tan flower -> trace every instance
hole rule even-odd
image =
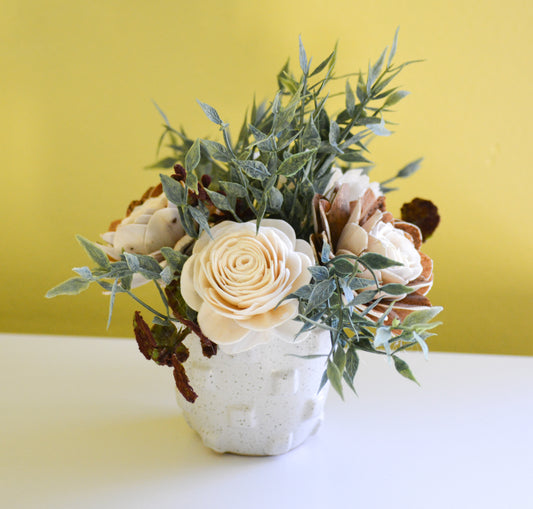
[[[310,281],[311,276],[307,268],[312,265],[312,250],[307,242],[296,239],[294,231],[286,222],[279,220],[263,220],[257,235],[255,222],[239,223],[224,221],[211,228],[212,239],[204,232],[196,242],[192,254],[183,267],[181,279],[181,292],[187,304],[198,312],[198,322],[202,332],[214,342],[223,346],[226,352],[235,353],[249,349],[258,344],[266,342],[275,334],[294,336],[295,323],[292,319],[297,315],[298,302],[293,299],[279,303],[285,297]]]
[[[159,251],[162,247],[173,247],[184,234],[184,230],[181,224],[178,209],[167,200],[160,185],[148,190],[140,200],[135,201],[130,204],[125,218],[112,222],[110,230],[100,236],[110,245],[101,246],[112,259],[118,260],[123,251],[136,254],[152,255],[160,260],[161,258]]]
[[[385,208],[385,198],[375,193],[369,186],[361,197],[352,200],[352,192],[348,184],[341,184],[331,202],[323,197],[315,196],[315,221],[316,233],[313,237],[315,243],[320,243],[320,235],[323,235],[333,248],[335,255],[350,254],[359,256],[367,252],[378,253],[402,264],[374,272],[380,284],[397,283],[413,288],[414,292],[400,296],[389,297],[383,294],[375,296],[383,298],[382,302],[373,310],[373,316],[380,316],[388,307],[393,300],[397,300],[389,317],[389,323],[395,316],[402,319],[414,310],[431,305],[426,295],[433,283],[432,260],[420,250],[422,238],[419,228],[407,222],[396,220]],[[372,275],[365,269],[359,276],[372,280]]]

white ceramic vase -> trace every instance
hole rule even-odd
[[[328,390],[328,384],[318,394],[318,390],[325,366],[325,357],[306,359],[297,356],[328,354],[331,345],[328,331],[312,331],[302,342],[294,343],[275,336],[269,342],[242,353],[227,355],[219,349],[217,355],[208,359],[202,355],[198,338],[190,337],[186,342],[190,350],[190,356],[185,365],[190,382],[198,397],[192,405],[177,392],[177,399],[187,422],[200,436],[206,446],[218,452],[229,452],[244,455],[277,455],[285,453],[298,446],[317,431],[323,420],[324,406]]]

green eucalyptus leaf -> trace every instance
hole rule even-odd
[[[83,278],[76,277],[67,280],[51,289],[45,294],[46,298],[52,298],[61,295],[76,295],[86,290],[90,285],[90,281]]]
[[[350,302],[350,306],[354,306],[364,304],[366,304],[372,301],[375,297],[378,291],[374,290],[367,290],[357,294],[354,299]]]
[[[255,139],[255,145],[262,151],[272,152],[277,150],[275,138],[271,135],[266,135],[261,131],[251,124],[249,124],[248,128],[250,132],[251,132]]]
[[[160,277],[166,286],[167,285],[171,284],[174,278],[174,272],[171,267],[168,264],[161,272]]]
[[[345,94],[345,99],[346,109],[349,114],[349,115],[353,117],[355,113],[355,96],[353,91],[350,85],[349,80],[346,81]]]
[[[85,267],[79,267],[71,269],[78,274],[78,275],[84,279],[89,281],[93,280],[93,276],[92,271],[88,268],[90,267],[83,266]]]
[[[285,129],[282,133],[280,137],[278,138],[277,149],[279,151],[285,150],[288,147],[295,141],[299,138],[301,133],[303,129],[298,130],[290,129]]]
[[[343,373],[346,365],[347,359],[345,349],[339,346],[338,346],[334,352],[333,359],[334,364],[336,365],[340,373]]]
[[[119,283],[118,279],[115,279],[111,289],[109,306],[108,317],[106,328],[106,330],[108,330],[111,324],[112,317],[114,306],[116,294],[119,287]]]
[[[206,189],[207,193],[213,204],[217,208],[224,211],[234,211],[234,209],[229,202],[227,197],[217,192]]]
[[[331,250],[331,246],[326,242],[324,242],[322,247],[321,254],[321,259],[322,263],[327,263],[330,259]]]
[[[362,81],[362,77],[360,74],[360,79],[357,85],[356,90],[356,94],[359,101],[363,104],[366,102],[367,98],[366,86],[365,85]]]
[[[415,290],[411,287],[406,286],[401,284],[391,283],[385,285],[381,287],[381,291],[391,295],[400,295],[412,293]]]
[[[187,202],[187,188],[182,184],[184,183],[179,182],[165,174],[160,174],[160,177],[163,188],[164,193],[170,202],[171,202],[179,207],[185,206]]]
[[[388,68],[391,65],[397,50],[399,27],[397,27],[389,55],[387,66]]]
[[[350,275],[354,272],[354,263],[351,261],[341,257],[331,260],[332,267],[337,275],[343,276]]]
[[[394,266],[401,266],[401,263],[390,259],[384,256],[377,253],[366,253],[359,257],[360,262],[361,262],[369,268],[374,270],[378,270],[388,268]]]
[[[321,141],[320,134],[317,129],[313,120],[312,116],[311,116],[303,131],[302,140],[302,145],[304,149],[310,149],[319,148]]]
[[[285,126],[286,127],[290,126],[292,121],[294,118],[297,108],[300,103],[300,98],[301,86],[293,95],[286,107],[281,110],[279,114],[276,118],[274,127],[273,131],[276,132],[283,131]]]
[[[409,92],[407,91],[402,90],[398,90],[389,95],[388,96],[383,105],[383,107],[386,107],[391,106],[397,103],[402,99],[408,95],[409,95]]]
[[[413,311],[403,320],[402,325],[404,327],[413,327],[419,324],[424,324],[429,322],[439,314],[443,309],[441,306],[435,306]]]
[[[309,284],[310,285],[305,285],[299,288],[286,297],[286,299],[292,298],[305,299],[307,300],[310,296],[312,291],[313,286]]]
[[[419,386],[418,382],[412,373],[408,365],[405,361],[394,355],[392,356],[394,363],[395,367],[399,374],[400,374],[406,378],[411,380],[418,384]]]
[[[317,391],[317,394],[325,387],[328,381],[328,376],[327,371],[328,370],[324,371],[319,387]]]
[[[185,157],[185,169],[189,172],[193,172],[198,165],[200,161],[201,156],[200,149],[200,139],[196,139],[187,153]]]
[[[348,284],[350,289],[353,290],[358,290],[366,288],[375,284],[376,283],[372,280],[364,278],[355,277],[351,279],[350,280]]]
[[[210,120],[216,124],[222,126],[224,125],[224,123],[221,119],[216,109],[209,105],[198,100],[196,100],[208,118]]]
[[[329,133],[329,143],[334,147],[338,147],[337,143],[340,135],[340,129],[338,124],[333,119],[330,124]]]
[[[336,287],[334,280],[329,279],[320,282],[315,285],[314,286],[308,301],[306,308],[307,312],[314,309],[328,300],[332,296],[335,291]]]
[[[299,60],[300,66],[304,74],[308,74],[309,70],[309,62],[307,61],[307,57],[305,49],[300,35],[299,37]]]
[[[387,52],[387,47],[382,53],[376,62],[371,68],[369,64],[369,71],[367,79],[367,92],[369,95],[372,86],[380,74],[382,69],[385,57]]]
[[[327,376],[332,386],[342,399],[344,399],[343,393],[342,382],[342,377],[341,373],[336,365],[332,361],[328,360],[327,367]]]
[[[212,237],[207,218],[197,207],[188,206],[187,209],[196,223],[199,225],[200,229],[208,233],[208,234],[212,239]]]
[[[185,183],[188,189],[190,189],[195,192],[197,192],[198,188],[198,179],[194,172],[192,171],[188,171],[187,170]]]
[[[349,347],[346,353],[346,364],[345,371],[349,376],[352,382],[354,378],[358,369],[359,363],[359,358],[356,349],[352,347]]]
[[[204,140],[206,139],[200,141],[204,146],[209,154],[212,158],[218,161],[225,162],[230,162],[233,158],[225,146],[220,143],[210,140]]]
[[[406,178],[410,176],[416,172],[420,167],[423,160],[423,158],[420,158],[410,163],[405,166],[397,173],[396,178]]]
[[[314,280],[318,282],[323,281],[329,278],[329,272],[327,268],[323,266],[310,266],[312,267],[308,267],[308,271],[312,274]]]
[[[379,327],[376,331],[374,339],[374,347],[377,348],[383,346],[388,356],[392,354],[389,341],[394,337],[389,327]]]
[[[380,124],[368,124],[368,126],[367,126],[375,135],[384,137],[389,136],[393,133],[385,127],[385,123],[383,117],[379,123]]]
[[[414,338],[420,346],[422,350],[424,356],[427,361],[428,359],[429,349],[424,339],[417,332],[413,332],[413,336]]]
[[[86,252],[89,257],[100,267],[107,269],[111,268],[111,264],[106,253],[99,247],[94,243],[88,240],[80,235],[76,235],[77,240]]]
[[[280,210],[283,204],[283,195],[280,190],[275,187],[272,187],[268,193],[268,206],[272,209],[276,211]]]
[[[267,168],[263,162],[256,160],[246,160],[244,161],[235,161],[245,174],[251,178],[260,180],[264,180],[270,176]]]
[[[311,77],[319,73],[329,64],[334,61],[334,58],[336,54],[336,47],[329,56],[325,59],[314,69],[310,75],[310,77]]]
[[[226,191],[226,193],[230,196],[237,198],[245,198],[248,194],[245,187],[240,184],[232,182],[222,181],[218,184]]]
[[[128,266],[132,272],[139,273],[148,280],[159,280],[162,269],[156,260],[152,256],[136,254],[125,252],[124,257]]]
[[[292,155],[283,161],[280,165],[277,171],[278,174],[288,177],[293,176],[299,172],[308,162],[314,154],[316,150],[309,150],[307,151],[298,153]]]

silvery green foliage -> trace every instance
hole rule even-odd
[[[312,215],[308,206],[315,194],[323,192],[328,184],[332,165],[371,170],[368,144],[373,136],[388,136],[392,133],[386,118],[391,108],[409,93],[392,85],[394,79],[409,62],[396,65],[394,61],[397,45],[397,31],[390,52],[385,49],[374,63],[370,63],[366,75],[359,71],[343,76],[335,75],[337,47],[314,69],[300,37],[299,42],[299,73],[294,75],[287,60],[277,77],[278,90],[271,101],[259,104],[254,101],[250,112],[246,115],[236,140],[232,141],[229,126],[216,108],[201,101],[197,101],[208,119],[218,126],[222,135],[220,141],[188,138],[184,131],[171,127],[166,116],[160,111],[165,122],[159,148],[168,140],[167,148],[171,150],[173,156],[163,158],[150,168],[168,168],[177,162],[184,163],[187,174],[186,187],[179,188],[162,175],[166,194],[180,209],[180,216],[188,234],[194,237],[208,228],[210,210],[188,203],[188,193],[197,193],[198,179],[205,173],[213,178],[208,197],[217,208],[237,220],[245,216],[257,219],[259,225],[263,217],[280,218],[291,224],[300,238],[307,238],[312,231]],[[327,109],[329,98],[344,94],[344,109],[332,115]],[[408,165],[401,174],[385,182],[406,176]],[[357,82],[355,90],[350,83],[350,78]],[[419,161],[412,163],[413,172],[418,166]],[[393,190],[384,186],[384,191]]]
[[[303,323],[299,335],[316,327],[330,330],[332,348],[326,360],[326,369],[322,382],[322,387],[328,380],[342,398],[343,392],[343,382],[355,392],[354,379],[359,362],[359,352],[364,351],[387,356],[393,360],[396,369],[402,376],[417,382],[406,363],[396,354],[417,344],[427,356],[427,346],[425,340],[433,334],[429,331],[441,323],[432,321],[443,308],[433,307],[412,312],[402,323],[397,319],[386,325],[389,314],[392,310],[392,304],[377,321],[369,317],[369,313],[383,300],[410,293],[413,289],[400,284],[389,284],[381,285],[375,276],[373,281],[359,276],[363,269],[367,269],[373,274],[377,270],[399,264],[379,254],[367,253],[361,256],[343,255],[330,258],[329,246],[325,243],[322,255],[322,265],[310,268],[313,278],[311,283],[300,288],[287,298],[299,298],[300,310],[299,318]]]

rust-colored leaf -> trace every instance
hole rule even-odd
[[[200,337],[201,344],[202,348],[202,352],[205,357],[209,358],[217,354],[217,345],[202,334]]]
[[[157,346],[156,342],[148,325],[144,320],[141,315],[139,311],[135,311],[133,323],[135,336],[139,349],[146,359],[151,360],[154,350]]]
[[[155,187],[151,188],[150,197],[155,197],[159,196],[163,193],[163,189],[162,184],[160,181]]]
[[[196,334],[200,339],[203,355],[209,358],[217,353],[217,345],[211,341],[208,337],[204,335],[199,326],[199,325],[186,317],[186,305],[180,291],[179,280],[175,279],[172,283],[165,288],[165,293],[167,297],[168,303],[172,311],[175,318],[186,327]]]
[[[195,392],[191,386],[182,363],[181,364],[175,354],[172,357],[172,364],[174,368],[174,378],[178,389],[184,398],[190,403],[194,403],[198,396]]]
[[[117,219],[117,220],[112,221],[109,226],[108,231],[112,232],[116,231],[116,230],[118,226],[121,222],[122,221],[121,219]]]

